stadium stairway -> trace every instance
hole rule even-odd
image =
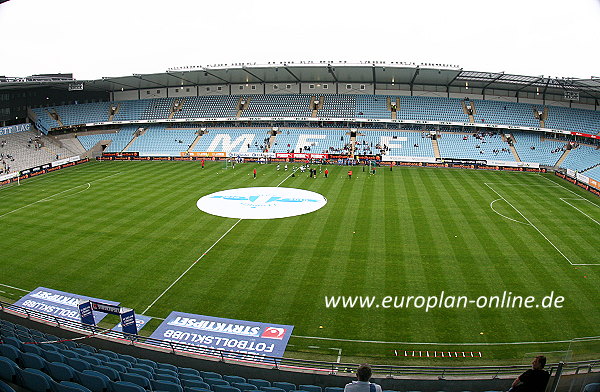
[[[556,168],[560,167],[569,154],[571,150],[566,148],[562,155],[557,162],[556,161],[555,168]]]
[[[474,115],[476,114],[476,110],[473,101],[469,101],[469,102],[471,106],[471,110],[470,112],[467,106],[466,101],[463,100],[461,103],[462,103],[463,110],[465,114],[469,116],[469,122],[473,123],[475,122]]]
[[[193,142],[191,143],[189,147],[186,151],[186,153],[188,153],[194,149],[196,145],[200,140],[203,134],[201,130],[200,130],[195,134],[197,135]]]
[[[434,153],[434,157],[437,158],[441,158],[439,147],[438,143],[437,138],[432,138],[431,140],[433,147]],[[435,136],[437,137],[441,136],[439,135]]]
[[[129,147],[133,144],[138,137],[143,135],[146,132],[147,128],[144,128],[140,127],[135,133],[134,131],[132,138],[129,142],[123,149],[121,152],[123,152],[127,151]]]
[[[113,105],[111,105],[109,108],[109,113],[108,121],[113,121],[115,115],[119,112],[121,103],[119,103],[115,106]],[[114,106],[114,110],[113,107],[113,106]]]

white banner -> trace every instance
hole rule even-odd
[[[3,175],[0,176],[0,181],[4,181],[9,179],[17,177],[19,173],[17,172],[13,172],[15,173],[11,173]]]
[[[589,185],[590,181],[589,177],[586,176],[579,173],[577,173],[576,178],[579,181]]]
[[[6,135],[15,133],[28,131],[31,130],[31,124],[29,123],[23,123],[25,124],[21,124],[4,127],[0,127],[0,136],[2,135]]]
[[[420,162],[435,163],[437,158],[433,157],[421,157],[399,156],[393,156],[383,155],[382,157],[382,161],[389,162],[393,161],[406,162]]]
[[[571,169],[567,169],[566,174],[570,177],[575,178],[577,174],[577,172]]]
[[[51,165],[53,167],[59,166],[70,162],[69,158],[64,158],[66,159],[63,159],[55,161],[52,162]]]
[[[522,167],[535,168],[539,168],[539,163],[529,162],[504,161],[487,160],[487,165],[492,166],[514,167]]]

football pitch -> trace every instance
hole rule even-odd
[[[219,162],[208,162],[203,170],[198,162],[91,162],[0,188],[0,298],[11,302],[39,286],[115,301],[154,318],[141,332],[148,335],[171,311],[295,326],[285,356],[320,360],[388,364],[458,364],[529,363],[534,353],[546,353],[550,360],[600,358],[600,341],[571,339],[600,336],[600,253],[597,248],[600,231],[600,198],[550,174],[419,168],[378,168],[375,176],[357,166],[350,180],[345,166],[317,166],[318,178],[283,167],[245,163],[229,169]],[[327,198],[327,205],[311,213],[279,219],[236,219],[207,214],[196,206],[198,199],[213,192],[245,187],[285,187],[313,191]],[[108,316],[106,327],[117,322]],[[322,176],[326,167],[330,178]]]

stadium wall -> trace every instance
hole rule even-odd
[[[271,381],[285,381],[300,385],[304,384],[341,387],[355,379],[354,373],[356,364],[332,364],[338,374],[333,374],[325,369],[289,368],[285,370],[268,365],[256,365],[252,366],[215,359],[203,359],[192,354],[177,354],[159,349],[146,349],[125,340],[97,336],[89,336],[82,341],[83,334],[70,330],[61,328],[8,312],[0,312],[2,319],[66,339],[78,339],[78,342],[87,344],[97,348],[148,359],[158,362],[170,363],[176,366],[252,378],[265,379]],[[516,376],[524,370],[523,366],[515,367],[514,374],[493,375],[493,365],[485,375],[457,376],[444,376],[444,368],[440,368],[440,376],[421,376],[428,367],[418,366],[404,376],[394,377],[377,374],[373,377],[374,381],[381,385],[383,390],[417,390],[423,392],[457,392],[469,390],[491,391],[507,390]],[[552,376],[548,384],[549,388],[557,381],[559,391],[581,390],[586,384],[600,381],[600,373],[590,371],[580,374],[563,375],[556,381],[556,367],[552,366]],[[550,370],[550,365],[546,367]]]

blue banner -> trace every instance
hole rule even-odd
[[[179,312],[172,312],[158,328],[152,333],[151,338],[222,350],[244,353],[256,354],[262,356],[282,357],[293,330],[293,326],[227,319]]]
[[[138,332],[152,319],[151,317],[137,314],[134,314],[136,327]],[[111,329],[115,331],[129,333],[129,332],[123,330],[121,322],[116,325],[116,326]],[[124,312],[123,317],[125,314]]]
[[[31,124],[27,123],[23,123],[25,124],[11,125],[13,126],[0,127],[0,136],[5,135],[28,131],[31,130]]]
[[[79,309],[81,321],[82,323],[90,325],[95,325],[94,314],[93,316],[92,306],[90,301],[80,301],[79,305]]]
[[[120,303],[76,294],[68,293],[43,287],[38,287],[18,300],[14,305],[45,313],[74,321],[81,322],[79,307],[79,300],[90,301],[96,301],[118,306]],[[95,325],[107,315],[104,313],[95,312],[94,315]]]

